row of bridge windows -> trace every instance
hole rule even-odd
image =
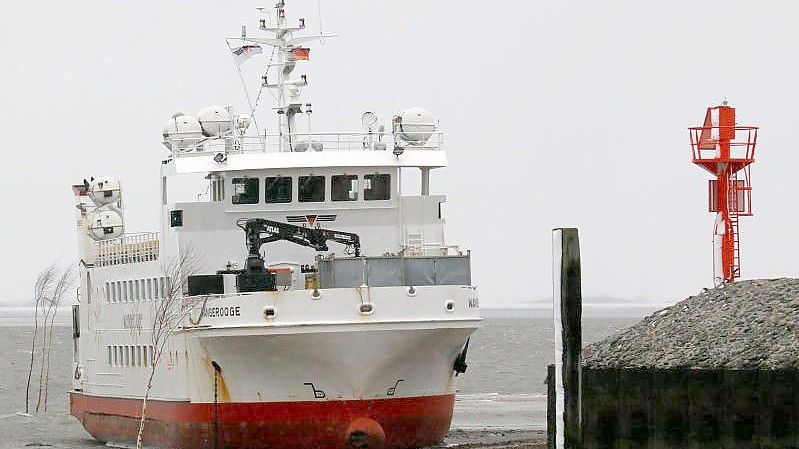
[[[330,201],[357,201],[361,195],[365,201],[382,200],[389,200],[391,196],[391,175],[387,174],[345,175],[334,175],[330,177]],[[264,203],[291,203],[294,199],[294,177],[265,177],[264,182]],[[326,176],[309,175],[296,177],[298,202],[326,202]],[[260,178],[252,177],[232,178],[232,204],[258,204],[260,200]]]
[[[107,361],[109,366],[117,367],[128,366],[152,366],[154,355],[153,346],[149,345],[109,345],[107,348]]]
[[[169,277],[161,277],[157,278],[150,278],[130,280],[114,281],[105,283],[106,303],[128,302],[139,301],[148,301],[162,299],[166,296],[165,290],[169,284]]]

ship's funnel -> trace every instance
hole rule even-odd
[[[350,449],[361,449],[365,448],[372,449],[381,449],[385,447],[385,432],[378,422],[372,419],[362,417],[354,419],[347,428],[346,435],[346,447]]]

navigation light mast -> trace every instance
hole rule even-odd
[[[310,124],[311,103],[302,104],[301,95],[301,89],[308,85],[307,75],[303,74],[298,77],[291,77],[297,61],[308,60],[310,49],[304,45],[309,42],[335,36],[321,33],[317,35],[295,37],[293,33],[305,30],[305,19],[300,18],[297,26],[289,26],[286,19],[285,0],[279,0],[275,5],[275,13],[274,24],[270,24],[266,18],[260,20],[260,30],[273,34],[275,37],[262,38],[243,35],[240,40],[261,45],[274,47],[275,60],[268,65],[267,73],[273,66],[276,70],[276,80],[272,83],[264,74],[263,81],[263,86],[277,92],[275,96],[277,103],[274,109],[278,116],[279,151],[295,151],[297,144],[295,137],[298,132],[296,125],[296,114],[301,113],[306,113]],[[312,147],[310,125],[306,139]],[[309,146],[305,144],[304,149]]]
[[[708,209],[716,214],[713,245],[714,251],[713,266],[715,286],[732,282],[740,277],[740,254],[739,217],[752,215],[751,202],[750,166],[753,162],[758,128],[751,126],[736,126],[735,117],[735,108],[728,106],[726,99],[721,105],[708,108],[705,117],[703,126],[689,128],[692,149],[693,163],[710,172],[716,178],[709,180],[708,189],[709,196]]]

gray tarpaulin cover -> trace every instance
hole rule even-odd
[[[321,288],[346,288],[359,286],[365,284],[373,287],[408,285],[418,286],[431,285],[470,285],[470,257],[464,256],[415,257],[411,258],[395,257],[366,257],[350,259],[335,259],[323,260],[319,262]]]

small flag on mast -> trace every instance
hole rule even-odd
[[[72,189],[75,196],[88,196],[88,192],[89,188],[84,184],[78,184],[72,186]]]
[[[258,45],[246,45],[239,47],[235,48],[231,48],[232,53],[237,63],[237,64],[241,65],[248,59],[252,56],[263,52],[262,47]]]
[[[295,60],[309,60],[309,58],[310,48],[308,48],[299,47],[291,50]]]

